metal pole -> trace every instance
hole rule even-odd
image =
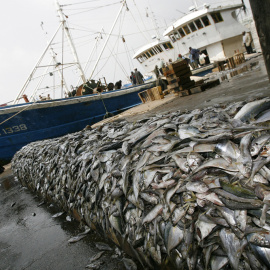
[[[59,27],[55,33],[51,40],[48,44],[42,55],[35,66],[30,75],[27,79],[23,86],[21,90],[14,101],[13,105],[14,104],[17,104],[19,102],[20,98],[24,93],[30,81],[36,70],[38,65],[39,65],[46,53],[52,42],[62,25],[62,22],[59,26]]]
[[[114,23],[108,36],[103,47],[97,60],[95,64],[91,74],[90,75],[89,80],[91,79],[95,70],[102,55],[107,44],[111,34],[112,34],[112,32],[120,15],[124,6],[126,5],[126,0],[124,0],[122,5],[116,18]]]
[[[81,74],[81,77],[84,83],[86,82],[86,80],[85,75],[80,63],[76,50],[74,45],[68,28],[66,22],[64,15],[60,6],[57,0],[55,0],[59,15],[64,27],[66,35],[68,39],[73,55],[75,59],[76,64]]]

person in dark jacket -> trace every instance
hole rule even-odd
[[[195,68],[198,68],[199,66],[199,62],[200,50],[192,48],[193,47],[189,47],[189,51],[191,55],[193,60],[194,60],[194,64]]]
[[[116,82],[115,85],[115,89],[121,89],[122,85],[122,81],[120,80]]]
[[[134,69],[135,72],[134,72],[136,80],[136,83],[137,85],[142,84],[144,83],[143,76],[140,72],[140,71],[137,70],[137,68]]]

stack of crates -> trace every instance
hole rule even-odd
[[[193,88],[195,85],[195,81],[190,79],[190,77],[192,74],[190,69],[186,61],[182,60],[183,61],[178,61],[171,64],[167,66],[162,69],[163,73],[166,78],[168,82],[168,87],[169,91],[176,94],[180,96],[185,96],[190,95],[189,89]]]

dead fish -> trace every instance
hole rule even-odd
[[[152,188],[155,189],[163,189],[168,187],[174,184],[175,182],[175,180],[174,179],[170,179],[164,182],[160,182],[159,184],[153,183],[151,183]]]
[[[253,140],[251,143],[250,152],[252,157],[253,156],[258,155],[260,151],[266,142],[269,140],[270,136],[269,134],[265,134],[263,135],[262,135]]]
[[[190,171],[190,167],[187,160],[176,154],[171,156],[173,157],[172,158],[176,163],[180,169],[184,172],[188,173]]]
[[[95,246],[100,250],[104,252],[105,251],[112,251],[113,250],[108,244],[100,242],[97,242],[96,244],[95,242]],[[103,254],[102,252],[101,256]]]
[[[87,235],[90,231],[90,229],[87,229],[85,232],[81,233],[76,236],[69,239],[68,242],[70,243],[74,243],[79,241],[87,236]]]
[[[169,255],[171,251],[174,247],[178,246],[183,239],[184,235],[183,230],[182,230],[176,225],[177,226],[172,226],[172,225],[169,221],[165,229],[165,234],[164,239],[167,250],[167,254]]]
[[[102,251],[98,253],[97,254],[90,258],[90,263],[91,263],[99,259],[100,257],[101,259],[101,257],[104,253],[106,251]]]
[[[270,105],[270,99],[266,98],[266,99],[257,100],[252,102],[250,102],[244,105],[240,110],[234,117],[234,119],[239,119],[243,122],[249,121],[253,119],[261,112],[267,109],[269,109]]]
[[[179,126],[178,132],[180,139],[184,139],[193,137],[201,133],[200,132],[198,129],[191,125],[187,125],[183,124]]]
[[[122,260],[126,269],[127,270],[137,270],[137,266],[133,261],[133,260],[127,258],[123,258]]]
[[[105,263],[100,261],[98,262],[94,262],[89,264],[84,268],[96,270],[99,269],[102,264],[103,264]]]
[[[51,217],[53,218],[56,218],[64,214],[66,212],[60,212],[55,214]]]
[[[198,193],[204,193],[208,191],[209,189],[207,185],[205,183],[196,181],[197,182],[189,182],[185,185],[187,190],[192,191]]]
[[[228,141],[225,141],[217,143],[215,149],[216,153],[217,153],[227,161],[230,163],[235,162],[238,158],[240,155],[240,151],[237,145],[230,141],[231,140],[226,140]]]
[[[226,251],[231,267],[235,270],[237,270],[239,269],[239,265],[242,252],[241,249],[241,244],[239,240],[234,233],[227,229],[221,229],[220,233],[220,237],[223,249]]]
[[[212,167],[220,169],[227,171],[238,172],[239,170],[236,166],[235,164],[231,164],[226,161],[225,159],[221,158],[215,158],[217,159],[210,160],[205,162],[193,172],[193,174],[197,173],[197,172],[202,170],[206,168],[210,168]]]
[[[159,204],[155,206],[144,218],[142,222],[142,224],[151,222],[151,221],[155,218],[160,214],[162,213],[163,209],[163,208],[162,204]]]

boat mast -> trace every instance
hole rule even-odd
[[[69,42],[69,44],[71,48],[75,61],[76,64],[78,69],[79,69],[80,75],[82,79],[82,80],[85,84],[86,80],[85,75],[80,63],[76,50],[74,45],[70,34],[69,29],[66,23],[65,16],[63,13],[62,9],[59,4],[58,0],[55,0],[57,8],[57,10],[59,14],[61,21],[63,25],[66,36]]]
[[[123,2],[118,14],[117,15],[117,16],[113,25],[108,36],[102,49],[96,62],[92,71],[90,75],[89,80],[91,79],[96,68],[101,57],[108,42],[113,30],[120,15],[124,6],[126,6],[126,0],[123,0]]]

